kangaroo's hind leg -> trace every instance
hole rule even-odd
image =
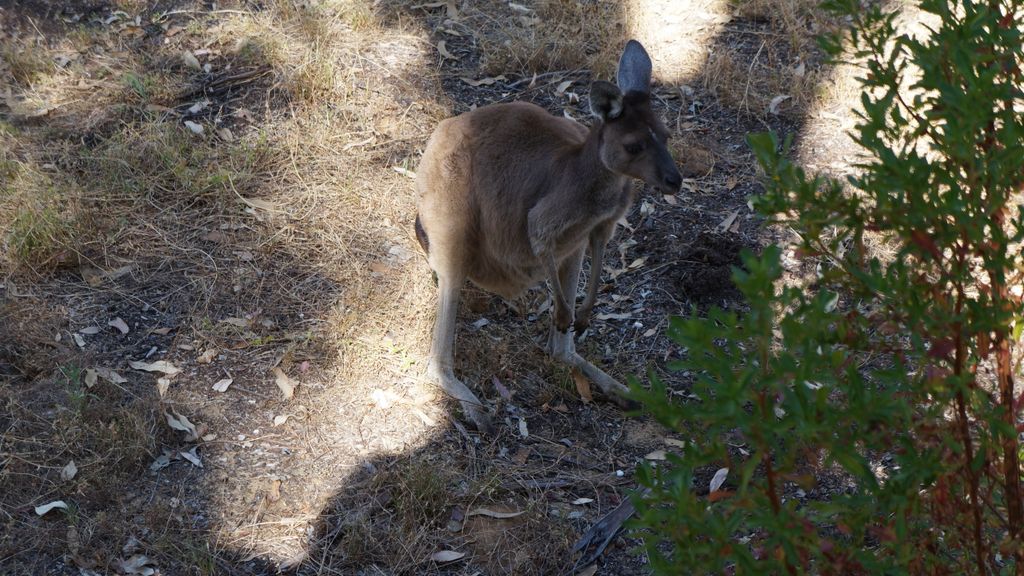
[[[440,384],[447,394],[459,401],[465,413],[482,433],[493,434],[494,428],[487,410],[475,394],[454,375],[454,351],[457,313],[460,291],[465,282],[465,275],[448,271],[436,271],[438,282],[438,302],[432,342],[427,369],[427,377]]]
[[[549,340],[549,353],[555,358],[570,366],[577,368],[596,384],[619,405],[625,408],[632,408],[634,404],[623,396],[628,392],[628,388],[603,371],[579,355],[576,351],[572,331],[563,331],[558,329],[557,323],[553,320]],[[574,305],[583,256],[583,248],[579,253],[567,258],[562,264],[558,272],[560,286],[563,291],[562,298]]]

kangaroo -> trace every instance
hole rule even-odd
[[[578,332],[586,328],[598,291],[602,256],[618,222],[635,200],[631,179],[638,179],[665,192],[676,193],[683,180],[666,145],[669,132],[650,107],[651,59],[640,43],[630,39],[620,57],[616,83],[593,81],[589,100],[594,122],[589,129],[574,120],[554,116],[532,103],[509,103],[489,105],[440,122],[428,142],[415,177],[418,197],[415,233],[436,276],[439,294],[427,375],[460,403],[464,411],[482,433],[494,433],[488,411],[474,393],[455,376],[453,368],[457,308],[461,288],[467,279],[484,289],[510,299],[547,278],[553,294],[552,323],[546,351],[556,359],[578,369],[624,407],[626,387],[576,353],[571,327]],[[582,263],[588,247],[592,258],[586,296],[577,313],[573,314]]]

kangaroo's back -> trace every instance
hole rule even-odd
[[[565,160],[584,143],[587,133],[585,126],[571,120],[554,116],[538,106],[527,103],[508,103],[486,106],[441,122],[429,140],[417,172],[418,210],[417,235],[436,271],[438,266],[458,266],[475,280],[495,277],[498,271],[489,269],[523,266],[522,260],[532,259],[527,232],[527,213],[541,195],[553,192],[566,169]],[[505,293],[495,283],[485,281],[486,287]]]

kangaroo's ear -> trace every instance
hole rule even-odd
[[[596,117],[606,122],[619,117],[622,113],[623,101],[623,95],[619,88],[609,82],[599,80],[592,83],[590,91],[590,106],[592,114]]]
[[[622,93],[634,92],[649,93],[652,70],[652,61],[643,46],[635,40],[630,40],[627,44],[620,59],[617,74],[617,84]]]

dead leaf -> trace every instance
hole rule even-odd
[[[467,77],[460,77],[461,80],[472,87],[487,86],[492,85],[499,81],[503,81],[507,79],[503,74],[495,77],[487,77],[480,79],[474,79]]]
[[[598,568],[597,564],[593,564],[578,572],[576,576],[594,576],[597,572]]]
[[[186,441],[191,441],[199,437],[196,427],[184,416],[179,414],[172,409],[171,411],[165,412],[165,417],[169,426],[173,429],[186,432]]]
[[[526,418],[520,418],[518,422],[518,427],[521,438],[529,438],[529,433]]]
[[[128,380],[115,371],[109,368],[97,367],[94,370],[97,375],[105,380],[114,384],[119,384],[127,382]]]
[[[718,491],[725,481],[728,475],[729,468],[720,468],[714,475],[709,484],[709,493],[713,493]]]
[[[492,383],[495,389],[503,399],[509,402],[513,401],[512,400],[512,394],[500,381],[496,376],[492,376]]]
[[[622,320],[631,319],[634,315],[630,313],[602,313],[596,315],[595,318],[600,321],[613,320]]]
[[[134,369],[152,372],[161,372],[169,376],[178,374],[181,370],[168,361],[161,360],[152,363],[148,363],[140,361],[130,361],[129,365]]]
[[[578,498],[571,503],[574,505],[582,505],[594,502],[595,501],[591,498]]]
[[[562,94],[573,84],[573,80],[567,80],[560,83],[556,88],[556,94]]]
[[[498,519],[502,519],[513,518],[522,515],[524,511],[506,512],[496,511],[486,508],[480,507],[482,508],[477,508],[470,511],[466,514],[467,517],[477,515],[485,516]]]
[[[91,388],[96,384],[97,380],[97,374],[96,370],[92,369],[87,369],[84,378],[84,382],[87,388]]]
[[[293,397],[295,388],[297,387],[298,383],[293,380],[278,367],[276,367],[272,370],[275,376],[275,381],[282,393],[286,401]]]
[[[661,449],[650,452],[643,457],[648,460],[655,460],[662,461],[666,460],[666,451]]]
[[[157,457],[149,467],[151,471],[155,472],[167,467],[171,464],[169,453],[165,451],[166,452]]]
[[[219,323],[227,324],[241,328],[248,328],[252,325],[252,321],[250,319],[230,317],[220,320]]]
[[[267,494],[267,500],[272,503],[280,500],[281,496],[280,492],[281,480],[279,479],[274,479],[271,483],[270,487]]]
[[[653,328],[650,328],[643,333],[643,337],[647,338],[653,336],[657,333],[657,329]]]
[[[43,505],[38,506],[34,508],[35,512],[38,516],[43,516],[49,512],[54,509],[62,509],[66,510],[68,506],[65,502],[61,500],[57,500]]]
[[[157,573],[155,569],[151,567],[152,561],[144,555],[136,554],[131,557],[127,560],[117,560],[117,567],[123,574],[134,576],[153,576]]]
[[[509,8],[516,12],[527,13],[533,11],[528,7],[524,5],[513,2],[508,3]]]
[[[129,333],[130,329],[124,320],[119,317],[115,318],[115,319],[108,321],[108,325],[120,331],[122,335]]]
[[[736,219],[733,224],[733,225],[729,227],[728,232],[735,234],[739,233],[742,220],[738,219]]]
[[[393,169],[398,173],[411,179],[415,179],[417,174],[413,171],[400,166],[394,166]]]
[[[713,503],[718,501],[723,500],[733,495],[735,492],[728,490],[719,490],[708,495],[708,501]]]
[[[211,103],[209,99],[204,99],[197,102],[188,108],[188,112],[191,114],[196,114],[208,107]]]
[[[465,556],[465,553],[449,550],[444,550],[442,551],[438,551],[431,555],[430,559],[436,562],[443,563],[450,562],[461,559]]]
[[[79,330],[77,333],[87,335],[94,335],[100,333],[100,328],[97,326],[91,326]]]
[[[590,380],[579,369],[574,367],[570,372],[578,393],[583,403],[589,403],[593,400]]]
[[[215,130],[215,132],[220,138],[226,142],[231,143],[235,141],[235,137],[229,128],[225,127],[220,127]]]
[[[289,419],[290,415],[279,415],[274,417],[273,424],[274,428],[283,424]]]
[[[212,388],[214,391],[222,393],[227,391],[227,390],[234,380],[230,378],[226,378],[220,380],[213,384]]]
[[[60,475],[61,479],[65,481],[69,481],[74,478],[78,470],[76,465],[74,461],[70,460],[62,469]]]
[[[161,328],[151,329],[150,332],[152,334],[163,335],[168,335],[173,328],[169,327],[163,327]]]
[[[664,441],[665,444],[671,446],[676,447],[681,449],[686,447],[686,442],[684,441],[673,438],[665,438]]]
[[[371,144],[375,142],[376,138],[375,134],[369,134],[371,135],[362,140],[350,142],[344,145],[342,148],[343,151],[347,151],[351,149],[360,147],[365,146]]]
[[[203,465],[199,457],[196,453],[197,446],[188,451],[179,451],[180,456],[191,463],[195,466],[199,468],[203,468]]]
[[[737,186],[739,181],[736,176],[731,176],[727,178],[726,185],[727,190],[731,191]]]
[[[186,119],[183,123],[191,132],[197,135],[202,135],[205,129],[202,125],[195,122]]]
[[[85,346],[85,342],[83,338],[78,334],[76,333],[72,335],[74,340],[76,344],[79,348],[84,348]]]
[[[731,228],[736,220],[739,214],[739,209],[732,211],[717,227],[716,225],[715,231],[720,233],[725,232]]]
[[[804,77],[806,72],[806,66],[805,62],[801,61],[793,70],[794,75],[798,77]]]
[[[778,95],[771,100],[769,105],[768,112],[774,115],[778,115],[779,111],[779,106],[785,101],[792,97],[788,95]]]
[[[280,210],[275,203],[264,200],[253,198],[249,198],[241,197],[239,200],[254,210],[258,209],[270,212],[280,212]]]
[[[212,347],[206,349],[198,358],[197,356],[196,362],[200,364],[211,364],[218,353],[217,349]]]
[[[663,195],[663,198],[666,203],[674,206],[678,204],[678,203],[677,199],[675,195],[671,195],[665,194],[667,195]]]
[[[196,70],[201,70],[201,66],[196,56],[190,51],[187,50],[182,52],[182,59],[184,64],[189,68]]]
[[[439,40],[436,46],[438,51],[441,56],[448,59],[457,60],[458,58],[447,50],[446,43],[444,40]]]
[[[376,405],[383,410],[390,409],[392,406],[401,401],[401,397],[394,392],[390,390],[375,389],[371,394],[371,398]]]
[[[167,114],[177,116],[181,115],[172,108],[156,104],[148,104],[144,107],[146,111],[156,114]]]
[[[163,398],[169,388],[170,383],[170,379],[165,377],[157,378],[157,384],[158,394],[160,398]]]

